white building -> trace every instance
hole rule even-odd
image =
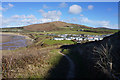
[[[101,38],[100,36],[99,40],[103,40],[102,36]]]
[[[73,40],[70,38],[65,38],[65,40]]]
[[[64,38],[53,38],[53,40],[64,40]]]
[[[94,40],[99,40],[99,38],[97,37],[95,37]]]
[[[88,41],[95,41],[95,39],[88,39]]]

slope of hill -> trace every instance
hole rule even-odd
[[[78,27],[85,28],[89,28],[89,29],[91,28],[83,25],[73,24],[59,21],[54,21],[56,22],[51,22],[40,24],[36,24],[25,26],[24,27],[25,30],[34,31],[49,31],[60,30],[64,30],[65,27],[80,26]]]
[[[61,48],[62,48],[64,52],[65,50],[63,49],[68,49],[68,55],[72,56],[74,58],[72,58],[75,63],[77,63],[76,66],[80,66],[76,68],[77,70],[77,74],[84,74],[80,72],[84,71],[82,72],[87,73],[82,76],[82,78],[90,77],[88,78],[95,78],[95,80],[99,79],[108,80],[117,80],[118,77],[120,80],[120,45],[119,47],[120,43],[120,31],[116,33],[110,36],[106,37],[102,40],[101,41],[97,41],[89,42],[81,44],[65,45],[61,46]],[[79,60],[76,60],[77,59]]]
[[[118,75],[120,79],[120,45],[119,47],[120,43],[120,31],[116,33],[110,36],[106,37],[101,41],[99,41],[88,43],[86,44],[86,48],[87,48],[90,50],[86,52],[88,53],[83,55],[86,57],[84,58],[88,57],[86,58],[92,62],[90,63],[93,63],[93,66],[90,66],[99,72],[106,74],[108,76],[110,77],[108,78],[112,78],[116,79]],[[91,65],[91,64],[87,63],[90,65]],[[89,53],[89,57],[88,55]],[[90,47],[92,48],[89,48]]]

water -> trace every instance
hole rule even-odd
[[[29,44],[27,44],[28,42],[27,38],[26,40],[24,36],[12,35],[2,35],[4,34],[0,35],[2,38],[4,37],[5,38],[10,37],[7,39],[10,39],[6,42],[1,42],[0,45],[0,50],[12,50],[16,49],[20,47],[25,47]],[[4,40],[5,39],[3,39],[3,40]]]

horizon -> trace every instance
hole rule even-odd
[[[0,8],[0,9],[2,13],[1,15],[0,13],[0,17],[2,17],[2,24],[0,27],[1,28],[18,27],[20,27],[35,24],[39,24],[48,22],[59,21],[76,24],[84,25],[90,27],[96,28],[99,27],[103,27],[113,29],[118,29],[118,2],[98,2],[100,3],[94,2],[36,2],[3,2],[1,7]]]

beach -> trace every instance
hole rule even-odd
[[[0,43],[8,42],[8,41],[12,40],[12,37],[16,35],[20,35],[21,34],[14,33],[10,33],[0,32]]]
[[[19,34],[20,33],[7,33],[3,32],[5,33],[0,33],[0,45],[2,48],[0,49],[6,49],[4,50],[9,49],[15,49],[19,47],[24,47],[31,44],[32,43],[32,39],[27,36]]]

